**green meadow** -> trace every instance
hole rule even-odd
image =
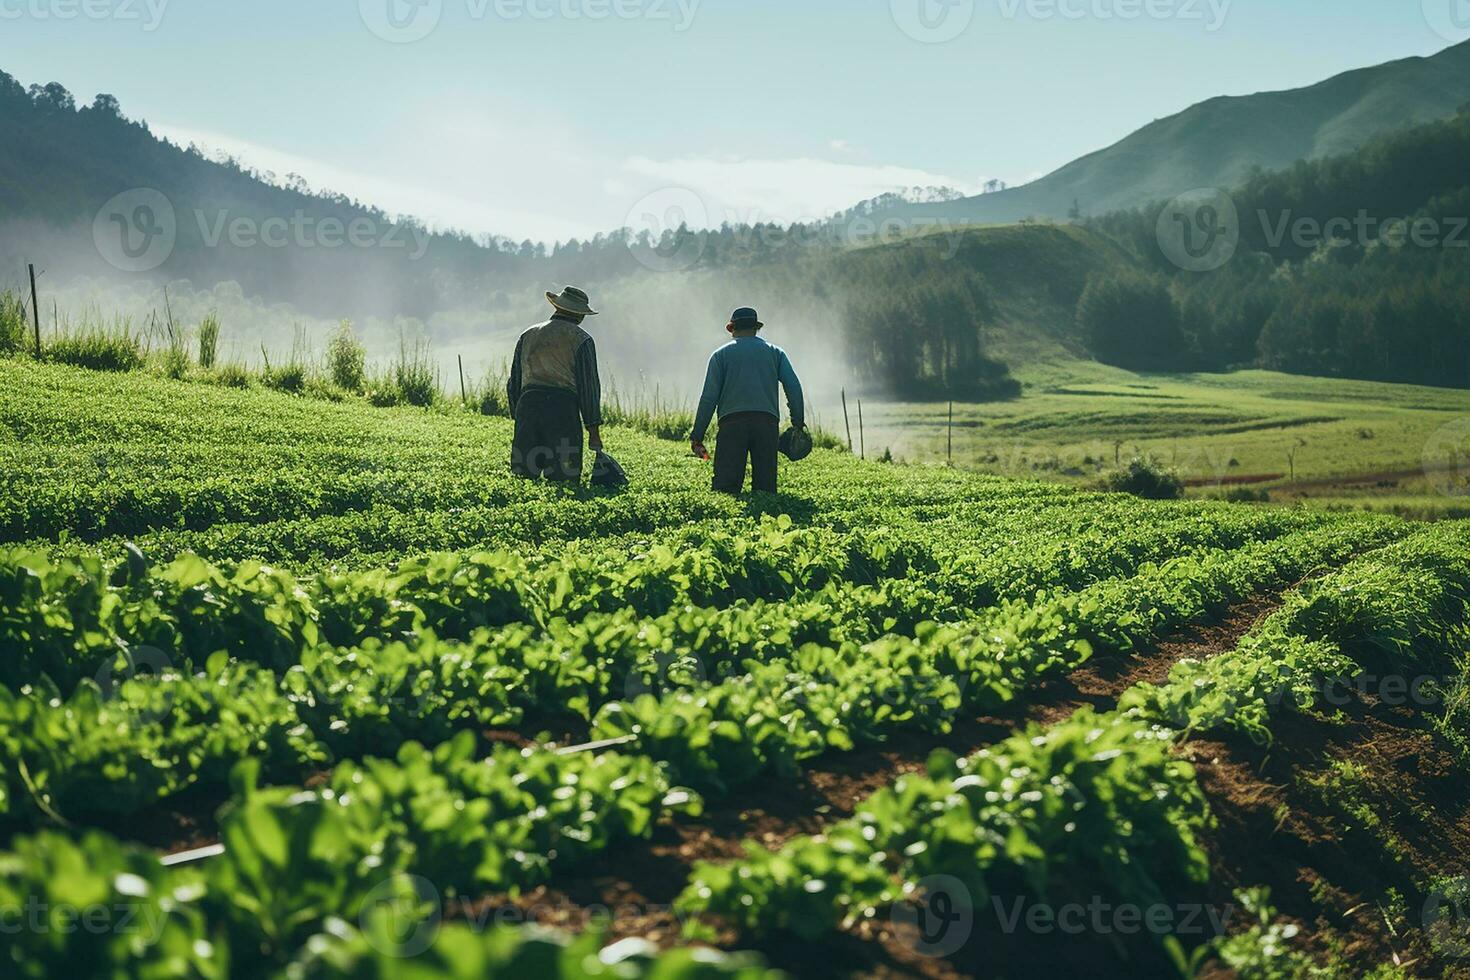
[[[871,458],[891,450],[895,457],[913,461],[951,460],[959,467],[998,474],[1088,484],[1135,456],[1153,456],[1186,478],[1192,497],[1264,491],[1274,503],[1304,501],[1318,506],[1357,507],[1426,516],[1470,515],[1470,391],[1299,376],[1257,370],[1220,374],[1141,375],[1074,361],[1041,366],[1020,373],[1024,393],[1012,401],[954,405],[952,426],[947,403],[866,403],[861,435],[853,412],[854,438]]]

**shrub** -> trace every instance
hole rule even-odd
[[[199,366],[206,370],[211,370],[216,365],[220,327],[220,322],[216,313],[212,312],[202,320],[199,329]]]
[[[230,362],[219,367],[215,373],[215,380],[225,386],[235,388],[248,388],[251,383],[251,375],[248,368],[240,362]]]
[[[343,390],[326,378],[313,374],[306,378],[303,394],[310,398],[339,403],[345,400],[348,393]]]
[[[299,362],[292,362],[277,368],[267,367],[260,378],[266,387],[279,391],[292,394],[300,394],[305,389],[307,378],[306,366]]]
[[[138,369],[144,362],[140,336],[134,333],[126,320],[118,318],[110,329],[99,323],[90,325],[75,333],[69,333],[55,339],[43,352],[46,360],[94,370],[111,371],[129,371]]]
[[[265,366],[261,376],[262,384],[271,389],[292,394],[301,394],[305,388],[308,376],[308,367],[306,361],[306,344],[303,331],[298,327],[294,340],[290,357],[286,363],[278,367],[272,365],[267,351],[262,344],[262,354]]]
[[[1149,457],[1134,457],[1127,467],[1110,475],[1106,482],[1106,488],[1114,492],[1127,493],[1149,500],[1174,500],[1184,497],[1184,484],[1182,478],[1175,472],[1166,468],[1156,459]]]
[[[394,366],[394,382],[404,403],[422,407],[432,406],[439,392],[438,375],[429,355],[427,343],[415,342],[411,349],[401,341],[399,358]]]
[[[364,345],[355,337],[350,320],[343,320],[338,329],[329,340],[327,348],[327,360],[329,372],[333,384],[344,391],[354,393],[362,391],[365,379],[366,351]]]
[[[380,408],[395,407],[404,404],[404,398],[393,375],[386,373],[373,375],[366,383],[365,395],[370,404]]]

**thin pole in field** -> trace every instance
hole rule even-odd
[[[33,264],[28,264],[28,269],[32,300],[32,309],[34,328],[35,353],[38,360],[42,354],[38,299],[35,268]]]
[[[950,399],[949,406],[947,436],[947,457],[948,465],[953,466],[953,411],[954,403]]]
[[[853,447],[850,419],[848,411],[845,389],[844,387],[841,392],[841,396],[847,437],[847,447],[850,455]]]
[[[865,435],[863,419],[862,404],[860,398],[857,401],[857,410],[859,418],[859,434],[860,458],[865,460]]]
[[[462,395],[462,403],[468,404],[467,393],[464,376],[462,355],[457,355],[459,375]]]

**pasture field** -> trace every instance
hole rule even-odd
[[[1393,516],[1196,501],[1158,503],[935,466],[869,463],[830,449],[782,469],[782,494],[734,500],[708,491],[709,468],[680,444],[613,427],[606,439],[634,480],[624,492],[521,483],[508,476],[510,422],[454,409],[394,409],[0,359],[0,975],[30,978],[695,978],[1045,976],[1448,977],[1470,965],[1470,685],[1470,525],[1409,523]],[[1395,447],[1457,411],[1453,395],[1429,393],[1354,417]],[[1303,410],[1316,390],[1300,381],[1273,419]],[[1164,402],[1206,382],[1149,382]],[[1273,378],[1236,407],[1265,412]],[[1345,415],[1352,386],[1313,411]],[[1243,469],[1267,464],[1265,444],[1240,452]]]
[[[1027,387],[1016,401],[956,406],[952,448],[956,466],[1003,475],[1085,484],[1134,455],[1150,455],[1182,473],[1195,496],[1218,495],[1240,485],[1267,491],[1274,501],[1390,510],[1426,516],[1470,516],[1470,469],[1463,460],[1470,452],[1469,391],[1246,371],[1227,374],[1136,375],[1094,364],[1062,362],[1019,373]],[[948,406],[944,404],[865,404],[869,458],[889,448],[908,460],[945,460],[948,447]]]

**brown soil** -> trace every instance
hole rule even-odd
[[[1355,696],[1334,723],[1285,713],[1274,725],[1278,740],[1269,750],[1243,740],[1191,742],[1181,750],[1195,765],[1219,827],[1209,840],[1216,901],[1228,903],[1235,888],[1265,885],[1284,917],[1299,924],[1312,951],[1323,956],[1332,951],[1359,973],[1392,962],[1415,977],[1470,976],[1470,964],[1440,955],[1423,932],[1424,911],[1433,894],[1433,879],[1470,875],[1470,780],[1427,728],[1423,716],[1408,707],[1390,707],[1373,696]],[[1365,819],[1333,804],[1330,766],[1336,761],[1352,763],[1366,772],[1364,797],[1380,827],[1370,830]],[[1396,890],[1406,903],[1397,911],[1390,906],[1390,890]]]
[[[627,843],[558,878],[556,887],[541,887],[521,896],[496,895],[450,906],[447,917],[479,923],[531,921],[576,930],[597,926],[612,940],[638,936],[666,946],[676,943],[683,926],[671,907],[697,861],[725,861],[740,857],[747,841],[774,850],[796,836],[816,833],[851,814],[860,802],[905,774],[923,771],[928,755],[939,748],[965,755],[1006,738],[1020,725],[1059,721],[1086,704],[1110,709],[1123,691],[1139,683],[1165,679],[1172,665],[1187,657],[1206,658],[1229,650],[1280,602],[1275,597],[1263,597],[1237,607],[1219,624],[1191,626],[1155,646],[1144,656],[1099,658],[1068,676],[1041,686],[1003,715],[963,721],[945,736],[902,731],[883,745],[821,757],[795,778],[765,781],[740,790],[737,798],[713,802],[702,822],[659,825],[652,840]],[[993,910],[988,930],[966,945],[972,955],[951,960],[920,955],[904,930],[885,919],[815,944],[769,936],[755,947],[776,965],[799,977],[948,977],[1021,975],[1104,976],[1110,959],[1123,976],[1146,977],[1161,963],[1122,962],[1094,945],[1060,936],[1006,935],[995,924]],[[750,948],[751,939],[726,930],[715,937],[722,946]]]

